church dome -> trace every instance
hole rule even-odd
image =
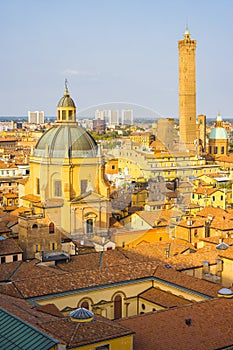
[[[75,123],[73,124],[65,123],[55,126],[45,132],[37,143],[35,147],[33,155],[39,157],[62,158],[91,158],[97,156],[98,147],[96,142],[92,136],[86,131]]]
[[[65,84],[65,89],[63,97],[59,100],[57,108],[58,116],[56,123],[56,125],[46,131],[36,144],[33,155],[35,156],[48,158],[93,158],[97,156],[98,148],[97,144],[93,137],[86,131],[76,123],[76,109],[75,104],[69,93],[66,79]]]
[[[212,139],[228,139],[227,131],[222,127],[215,127],[215,129],[214,127],[210,133],[209,138]]]
[[[70,97],[68,89],[66,87],[64,94],[63,98],[62,96],[58,103],[57,107],[74,107],[75,109],[75,104],[72,98]]]
[[[217,115],[215,126],[210,133],[209,138],[209,139],[222,140],[226,140],[228,139],[228,135],[227,132],[223,126],[222,118],[220,114]]]

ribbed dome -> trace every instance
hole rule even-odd
[[[89,310],[88,310],[84,308],[78,308],[70,313],[70,317],[73,322],[89,322],[93,320],[94,314],[94,313]]]
[[[91,158],[97,156],[98,147],[96,142],[90,134],[81,127],[75,123],[71,124],[66,124],[60,124],[53,127],[45,132],[40,139],[37,144],[34,150],[34,156],[42,157],[59,158]]]
[[[69,92],[67,86],[64,93],[64,94],[63,98],[62,96],[58,103],[57,107],[72,107],[76,108],[75,104],[72,98],[70,97]]]
[[[215,127],[215,129],[214,127],[210,133],[209,138],[212,139],[228,139],[228,135],[226,130],[222,127]]]
[[[221,288],[218,292],[218,297],[231,298],[233,297],[233,293],[230,289],[226,288]]]

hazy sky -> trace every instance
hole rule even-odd
[[[71,0],[0,0],[0,65],[1,69],[0,82],[0,115],[4,116],[17,115],[27,115],[28,110],[44,110],[47,116],[56,115],[56,106],[64,90],[64,81],[67,77],[71,95],[75,102],[78,110],[84,110],[91,106],[104,103],[121,101],[138,104],[156,111],[161,115],[174,117],[178,116],[178,56],[177,41],[182,39],[187,22],[192,38],[197,40],[196,60],[197,64],[197,114],[203,113],[210,117],[216,116],[220,112],[223,117],[233,116],[233,0]]]

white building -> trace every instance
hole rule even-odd
[[[109,110],[109,124],[112,125],[118,125],[119,123],[119,110]]]
[[[98,119],[105,120],[106,123],[109,123],[109,110],[96,110],[95,113],[95,119]]]
[[[133,125],[133,111],[132,109],[130,110],[122,110],[121,113],[121,120],[123,125]]]
[[[108,125],[119,125],[119,110],[114,110],[110,109],[108,110],[96,110],[95,113],[95,119],[98,119],[105,120],[107,126]]]
[[[35,112],[28,111],[28,123],[35,124],[44,124],[44,112],[42,111],[33,111]]]

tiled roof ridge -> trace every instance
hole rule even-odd
[[[20,263],[9,277],[10,280],[12,280],[12,279],[15,275],[17,272],[21,267],[23,263],[23,261],[20,262]]]
[[[202,279],[199,278],[195,276],[189,276],[189,275],[182,272],[176,270],[175,268],[171,267],[168,269],[162,266],[157,266],[159,267],[155,270],[158,272],[158,275],[155,274],[154,277],[166,282],[171,283],[180,287],[187,288],[192,292],[196,292],[207,295],[213,298],[213,295],[204,292],[197,288],[195,289],[189,284],[187,287],[187,279],[189,279],[189,283],[192,282],[197,282],[203,286],[206,285],[210,286],[211,283],[213,285],[211,286],[216,286],[216,283]],[[166,279],[159,275],[159,274],[162,270],[173,271],[173,273],[172,277],[167,274]],[[178,274],[182,274],[182,281],[177,282],[176,276],[178,276]]]

